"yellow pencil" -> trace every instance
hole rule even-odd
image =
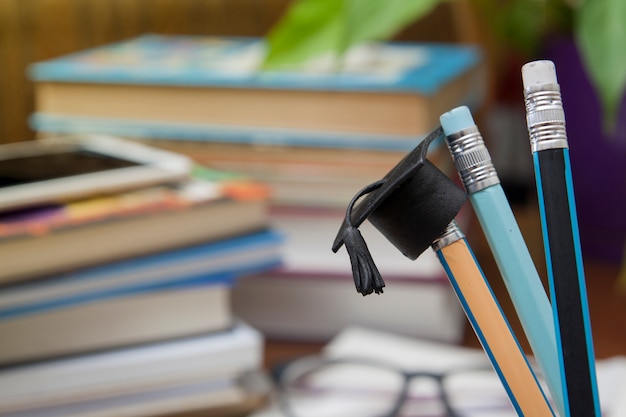
[[[505,388],[514,407],[520,416],[555,416],[548,401],[528,361],[496,299],[463,234],[454,220],[432,246],[440,260],[474,330]]]

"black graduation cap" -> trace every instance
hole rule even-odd
[[[355,195],[347,207],[346,215],[332,247],[333,252],[337,252],[344,243],[350,257],[353,275],[357,291],[364,295],[374,292],[381,293],[384,283],[361,234],[357,228],[367,219],[395,246],[408,258],[415,259],[428,248],[444,231],[460,210],[467,198],[467,194],[426,158],[429,146],[436,139],[443,138],[443,131],[440,127],[431,133],[413,150],[402,159],[384,178],[366,186]],[[364,196],[363,200],[355,207],[355,202]]]

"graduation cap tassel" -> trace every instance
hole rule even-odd
[[[354,196],[347,207],[346,214],[332,246],[332,251],[336,252],[345,244],[349,255],[356,289],[360,294],[382,293],[385,285],[366,244],[358,228],[366,219],[409,259],[415,259],[429,247],[455,217],[467,198],[466,192],[452,182],[449,178],[427,159],[428,148],[435,140],[443,139],[443,129],[438,127],[407,155],[382,179],[366,186]],[[357,200],[367,194],[359,204],[355,206]]]
[[[382,293],[385,284],[373,260],[366,243],[357,227],[352,224],[352,210],[353,206],[358,199],[364,195],[378,188],[384,184],[384,179],[368,185],[359,191],[352,199],[347,207],[342,237],[351,262],[353,277],[357,291],[364,296],[374,292],[378,294]]]

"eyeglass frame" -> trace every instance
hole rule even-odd
[[[464,369],[458,369],[440,372],[428,371],[408,371],[388,363],[362,358],[330,358],[319,355],[312,355],[297,358],[278,365],[272,370],[272,378],[277,387],[278,403],[286,417],[299,417],[293,413],[286,395],[287,389],[285,375],[291,366],[308,361],[311,362],[316,361],[315,366],[309,367],[302,376],[327,366],[350,364],[370,366],[394,372],[403,378],[402,386],[391,410],[386,414],[377,417],[396,417],[401,410],[408,398],[410,383],[414,380],[420,378],[427,378],[435,381],[439,390],[439,398],[445,410],[447,417],[462,417],[453,408],[444,384],[445,377],[463,372],[488,370],[490,367],[475,367]]]

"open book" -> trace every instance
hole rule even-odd
[[[450,404],[457,413],[465,417],[513,417],[517,414],[510,402],[505,390],[483,351],[479,349],[416,339],[361,327],[348,327],[327,344],[322,353],[322,359],[334,361],[357,361],[379,364],[408,373],[420,372],[435,375],[445,375],[443,384]],[[388,393],[394,388],[391,381],[380,377],[371,366],[371,376],[364,371],[368,367],[324,366],[314,377],[306,380],[316,388],[317,400],[307,404],[306,415],[314,415],[318,417],[341,415],[339,410],[347,412],[344,399],[334,395],[331,402],[321,402],[318,393],[344,390],[350,386],[353,401],[358,391],[367,391],[369,395],[356,398],[356,410],[371,410],[380,406],[379,402],[387,401],[384,395],[376,396],[370,394],[375,391]],[[626,357],[616,357],[597,361],[599,386],[603,412],[603,416],[618,417],[626,416]],[[446,416],[442,403],[440,391],[433,378],[415,377],[409,385],[408,395],[401,415],[422,416]],[[283,412],[275,405],[257,413],[252,417],[283,417]],[[303,401],[302,396],[292,402],[293,408],[298,409],[297,401]]]

